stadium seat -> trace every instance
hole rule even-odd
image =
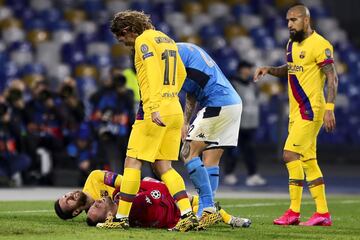
[[[33,44],[34,45],[38,44],[45,41],[49,40],[50,35],[47,31],[39,29],[35,29],[31,31],[28,31],[27,38],[27,40]]]

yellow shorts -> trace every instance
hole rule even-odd
[[[286,150],[298,153],[301,155],[300,160],[316,159],[316,154],[317,136],[322,125],[324,121],[312,121],[304,120],[299,118],[289,122],[288,131],[289,133],[285,145],[284,150]]]
[[[178,160],[181,136],[181,130],[183,123],[183,117],[182,113],[177,115],[172,115],[161,117],[166,127],[161,127],[153,123],[151,119],[140,120],[136,120],[132,127],[127,150],[127,156],[141,160],[152,162],[156,160]]]

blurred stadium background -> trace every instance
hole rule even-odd
[[[280,65],[284,63],[285,45],[288,39],[287,23],[285,17],[287,8],[296,2],[292,0],[187,0],[180,1],[170,0],[0,0],[0,111],[1,117],[8,116],[6,123],[1,122],[0,141],[0,183],[3,187],[36,186],[79,186],[88,172],[95,168],[102,168],[121,172],[125,144],[138,99],[129,51],[117,43],[109,30],[109,19],[118,11],[129,9],[140,10],[150,14],[156,28],[166,33],[176,41],[194,42],[205,48],[228,77],[234,76],[239,61],[245,60],[256,65]],[[340,80],[336,105],[337,130],[331,135],[323,131],[319,134],[318,143],[319,162],[322,167],[329,191],[352,192],[359,193],[360,119],[360,50],[360,30],[357,25],[360,21],[360,16],[353,9],[360,9],[360,2],[348,0],[307,0],[302,2],[309,7],[315,29],[323,35],[334,45],[336,66]],[[275,188],[287,192],[286,170],[280,160],[287,129],[287,99],[286,80],[269,77],[259,83],[260,124],[256,132],[256,145],[259,170],[268,181],[268,185],[259,189],[267,191]],[[230,190],[242,190],[246,173],[241,162],[235,171],[241,181]],[[112,96],[107,86],[127,87],[128,91],[119,98]],[[78,147],[81,141],[85,142],[83,150]],[[182,172],[181,162],[175,165]],[[144,174],[151,174],[149,168]],[[49,100],[50,108],[45,104]]]

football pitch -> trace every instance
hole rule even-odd
[[[220,199],[222,207],[234,215],[238,215],[250,218],[253,222],[250,228],[245,229],[239,228],[233,229],[227,225],[220,223],[209,228],[205,231],[197,232],[193,231],[185,233],[169,232],[163,229],[147,229],[133,228],[129,230],[111,229],[97,229],[94,227],[88,227],[85,222],[85,213],[73,220],[65,221],[58,219],[53,211],[53,201],[0,201],[0,239],[12,240],[13,239],[52,239],[74,239],[79,240],[84,239],[88,240],[97,239],[145,239],[149,240],[154,239],[158,240],[179,239],[183,240],[188,239],[205,240],[218,239],[224,240],[231,239],[302,239],[307,240],[314,239],[360,239],[360,196],[328,196],[328,203],[331,210],[333,222],[333,227],[327,227],[276,226],[272,224],[272,220],[280,215],[288,206],[288,199]],[[314,210],[313,200],[309,198],[304,198],[302,208],[302,219],[303,221],[309,218]]]

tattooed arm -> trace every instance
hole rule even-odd
[[[187,93],[186,96],[186,101],[184,115],[184,122],[185,124],[189,124],[192,115],[196,105],[196,98],[191,95]]]
[[[191,95],[187,93],[186,96],[186,101],[184,115],[184,124],[182,128],[182,140],[184,141],[187,135],[189,124],[193,113],[196,105],[196,99]]]
[[[254,75],[254,81],[260,80],[259,79],[259,77],[262,77],[268,74],[278,77],[286,77],[288,72],[288,68],[287,64],[282,65],[277,67],[267,67],[269,66],[261,67],[257,68]]]
[[[334,104],[335,104],[336,95],[337,95],[338,82],[338,78],[335,67],[333,63],[324,66],[320,69],[325,73],[327,80],[327,92],[326,101],[327,105],[326,110],[324,117],[324,125],[327,132],[331,132],[335,129],[336,125],[334,110],[327,106]]]

